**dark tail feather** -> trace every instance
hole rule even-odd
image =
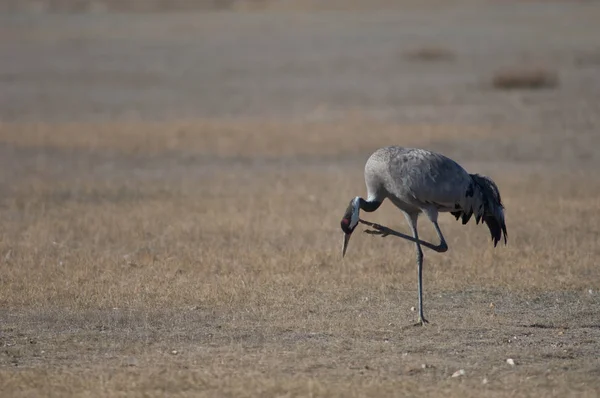
[[[467,224],[471,217],[473,213],[471,210],[470,212],[462,214],[462,223],[463,225]]]
[[[462,223],[463,225],[467,224],[473,214],[472,211],[468,212],[458,211],[450,213],[455,217],[457,221],[460,218],[462,218]]]
[[[507,241],[507,233],[502,202],[499,190],[495,183],[490,178],[476,174],[470,174],[471,177],[482,194],[483,204],[483,212],[478,215],[488,227],[495,247],[500,240],[504,237],[505,245]]]
[[[458,219],[462,216],[462,223],[465,224],[469,221],[475,210],[475,220],[477,224],[481,221],[488,226],[494,246],[504,237],[505,245],[507,241],[507,232],[500,193],[496,185],[490,178],[476,174],[470,174],[473,181],[473,190],[478,192],[476,197],[480,198],[481,202],[476,204],[476,209],[467,209],[451,213]]]

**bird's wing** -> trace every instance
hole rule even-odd
[[[424,204],[432,204],[453,209],[456,203],[460,203],[470,183],[470,176],[458,163],[440,154],[424,150],[414,149],[397,156],[390,163],[390,173],[397,184],[391,188],[400,195],[410,197],[416,202]]]

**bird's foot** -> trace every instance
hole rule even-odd
[[[419,317],[419,318],[418,322],[413,325],[416,326],[424,326],[430,322],[423,317]]]
[[[380,235],[381,237],[385,237],[389,235],[394,232],[394,231],[385,226],[360,219],[358,221],[373,228],[372,230],[370,229],[365,230],[364,232],[371,235]]]

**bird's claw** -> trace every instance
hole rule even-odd
[[[429,323],[429,321],[422,317],[420,317],[417,323],[414,324],[414,326],[424,326]]]
[[[360,219],[359,220],[360,222],[373,228],[374,229],[368,229],[364,231],[365,233],[373,235],[380,235],[381,237],[385,237],[389,235],[391,230],[388,228],[379,224],[374,223]]]
[[[379,230],[365,230],[364,232],[371,235],[380,235],[381,237],[385,237],[389,235],[389,233]]]

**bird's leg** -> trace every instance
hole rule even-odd
[[[439,239],[440,239],[440,243],[439,243],[437,251],[441,253],[445,252],[448,250],[448,246],[443,235],[436,219],[435,221],[432,220],[435,229]]]
[[[423,293],[422,282],[423,260],[423,254],[418,236],[417,225],[417,221],[418,215],[413,215],[405,214],[408,222],[412,230],[416,248],[416,257],[418,270],[418,310],[419,312],[417,325],[416,323],[415,326],[421,325],[422,327],[426,323],[428,323],[424,316],[423,305]]]
[[[365,230],[364,232],[371,235],[379,235],[382,237],[386,237],[390,235],[402,238],[408,240],[412,242],[418,243],[423,246],[440,253],[447,251],[448,247],[436,221],[433,225],[436,227],[436,231],[441,242],[439,245],[433,245],[432,243],[425,241],[416,239],[412,236],[399,232],[382,225],[370,222],[365,220],[359,219],[359,223],[360,222],[373,228],[372,230]]]

